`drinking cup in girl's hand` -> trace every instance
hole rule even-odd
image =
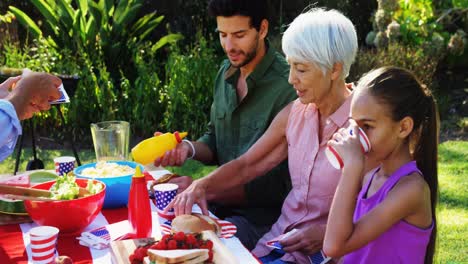
[[[343,168],[344,164],[343,160],[339,153],[332,147],[328,146],[325,152],[328,159],[334,168],[339,169]],[[370,142],[367,136],[364,131],[360,128],[359,129],[359,137],[361,145],[361,148],[363,153],[367,153],[370,151],[371,147]],[[348,128],[349,133],[351,136],[353,132],[353,128]]]

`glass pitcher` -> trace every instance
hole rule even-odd
[[[126,160],[128,159],[129,149],[130,127],[129,122],[123,121],[104,121],[106,122],[92,123],[91,126],[91,130],[94,147],[97,161]]]

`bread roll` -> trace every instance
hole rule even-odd
[[[218,233],[220,229],[215,221],[209,217],[204,215],[198,214],[191,215],[180,215],[176,217],[172,220],[172,225],[171,223],[173,233],[179,232],[190,233],[200,233],[201,231],[208,230],[215,231],[213,232]]]

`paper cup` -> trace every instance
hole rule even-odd
[[[328,159],[334,168],[339,169],[343,168],[344,164],[343,160],[339,154],[333,147],[329,146],[328,146],[325,152]],[[360,128],[359,129],[359,137],[361,145],[361,149],[363,153],[367,153],[370,151],[371,147],[370,142],[367,136],[364,131]],[[352,135],[353,131],[352,129],[349,129],[349,134]]]
[[[164,210],[168,205],[175,197],[177,193],[178,187],[178,185],[170,183],[165,183],[163,184],[158,184],[153,187],[154,195],[154,202],[157,208],[158,215],[166,219],[171,219],[175,218],[174,210],[172,207],[167,213],[163,213]]]
[[[67,156],[62,156],[64,157],[59,157],[54,159],[55,169],[57,175],[61,176],[72,171],[75,167],[75,161],[76,161],[75,157]]]
[[[56,255],[56,245],[59,229],[51,226],[41,226],[30,229],[29,233],[30,237],[30,246],[32,255],[31,256],[33,263],[40,264],[50,263],[54,263]]]

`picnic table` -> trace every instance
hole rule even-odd
[[[37,225],[32,222],[7,224],[0,225],[0,263],[32,263],[29,234],[29,230]],[[57,251],[58,255],[70,256],[76,264],[85,263],[114,263],[110,248],[98,250],[80,245],[77,238],[81,234],[59,234],[57,245]],[[96,219],[83,231],[88,231],[105,226],[111,226],[123,223],[128,217],[128,211],[126,207],[114,209],[103,209]],[[221,238],[221,240],[228,249],[233,253],[240,263],[246,264],[255,263],[260,263],[241,243],[237,237],[227,238]],[[166,220],[158,216],[156,207],[149,201],[151,205],[153,222],[153,236],[158,237],[161,233],[161,229],[160,225]],[[72,216],[62,216],[65,217],[74,217]]]

